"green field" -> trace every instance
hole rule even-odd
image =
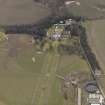
[[[13,56],[8,55],[8,49],[7,42],[3,42],[5,43],[0,43],[0,105],[2,102],[2,105],[68,105],[71,103],[75,102],[75,98],[74,100],[65,101],[60,88],[61,84],[61,80],[58,80],[60,79],[55,76],[58,74],[64,76],[65,76],[72,71],[85,71],[86,73],[90,72],[88,70],[88,67],[85,61],[79,57],[75,55],[69,56],[68,55],[62,56],[57,55],[59,54],[51,53],[47,53],[37,54],[34,46],[28,46],[22,45],[22,50],[19,50],[17,55]],[[15,43],[11,45],[14,49],[15,45],[16,42],[16,46],[19,42],[18,48],[19,46],[21,49],[20,42],[15,40],[18,38],[14,39],[12,39],[16,41],[12,42]],[[32,57],[34,56],[36,60],[36,61],[34,64],[32,61]]]

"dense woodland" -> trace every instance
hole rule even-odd
[[[79,32],[80,36],[80,41],[83,48],[85,52],[84,52],[87,57],[89,62],[91,66],[94,71],[97,70],[101,70],[100,66],[96,58],[96,57],[92,51],[89,45],[88,44],[86,32],[85,28],[82,26],[79,27],[80,30],[80,34]]]

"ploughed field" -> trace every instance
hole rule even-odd
[[[0,0],[0,15],[1,13],[0,20],[0,24],[3,25],[7,25],[22,24],[32,24],[37,22],[46,17],[50,14],[49,9],[44,7],[43,6],[38,4],[35,2],[33,1],[35,0]]]
[[[104,84],[105,78],[105,20],[104,19],[102,20],[90,21],[86,22],[86,28],[88,39],[88,41],[93,53],[94,53],[100,66],[103,73],[103,74],[99,79],[99,81],[102,81],[100,82],[103,88],[105,94],[105,82]]]
[[[68,105],[71,103],[75,105],[75,100],[75,96],[72,97],[74,100],[65,100],[63,94],[61,90],[61,81],[63,81],[56,77],[57,74],[64,76],[71,72],[72,71],[81,71],[87,73],[89,72],[88,67],[85,61],[79,57],[75,55],[69,56],[68,55],[60,56],[58,54],[52,53],[40,53],[40,54],[35,50],[35,46],[31,44],[31,37],[26,35],[8,35],[8,41],[0,42],[0,104],[3,105]],[[35,58],[35,62],[32,61],[33,56]],[[73,90],[72,93],[73,95]]]
[[[49,16],[53,12],[56,11],[56,9],[59,9],[59,11],[67,13],[71,15],[72,14],[76,16],[82,16],[90,18],[101,18],[105,17],[105,0],[75,0],[71,1],[71,3],[65,6],[64,5],[67,0],[63,1],[63,2],[64,4],[60,5],[57,4],[55,4],[59,2],[54,2],[54,0],[49,0],[51,1],[47,2],[47,0],[44,0],[48,3],[53,3],[52,5],[50,4],[50,7],[46,5],[44,5],[35,1],[36,0],[0,0],[0,15],[1,13],[0,20],[0,25],[10,25],[19,24],[17,25],[24,24],[32,24],[36,23],[41,20]],[[52,9],[50,8],[54,8],[54,10]],[[38,0],[40,1],[42,0]],[[42,2],[44,2],[43,0]],[[55,6],[57,5],[57,7]],[[63,11],[62,9],[63,7]],[[56,7],[53,7],[54,6]]]
[[[83,16],[87,18],[101,18],[105,17],[105,0],[73,0],[77,2],[78,3],[72,3],[66,7],[68,7],[68,12],[75,15],[76,16]]]

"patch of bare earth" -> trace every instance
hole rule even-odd
[[[36,22],[41,20],[39,19],[42,19],[48,16],[50,13],[49,9],[37,4],[37,3],[33,1],[35,0],[0,0],[0,14],[3,14],[0,17],[0,24],[5,25],[21,24],[29,24],[36,23]]]

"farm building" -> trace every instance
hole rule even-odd
[[[64,30],[64,26],[58,24],[54,24],[54,26],[50,28],[47,32],[47,37],[51,38],[52,39],[56,40],[60,39]]]
[[[88,92],[88,96],[87,101],[89,104],[90,105],[104,105],[104,98],[102,94],[100,92],[97,85],[96,81],[88,81],[85,86],[86,91]]]
[[[104,101],[104,99],[102,95],[100,94],[89,94],[88,99],[88,103],[91,105],[103,105]]]

